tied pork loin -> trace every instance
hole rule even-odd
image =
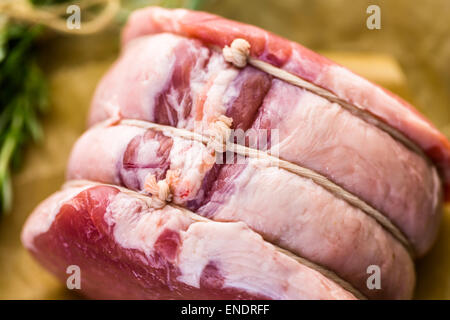
[[[101,126],[92,128],[81,137],[73,149],[68,169],[68,179],[85,179],[123,186],[141,192],[145,192],[146,177],[150,174],[159,180],[177,173],[170,184],[173,197],[172,202],[213,220],[222,221],[242,221],[269,241],[313,262],[335,271],[340,276],[368,296],[401,298],[411,295],[414,283],[414,269],[410,256],[403,246],[387,232],[371,217],[309,180],[270,164],[263,159],[237,159],[235,164],[224,164],[219,167],[205,145],[197,142],[133,126],[119,125],[106,127]],[[380,266],[383,290],[369,290],[366,285],[367,269],[370,265]]]
[[[29,218],[22,235],[23,243],[43,265],[64,280],[67,265],[79,265],[82,271],[82,292],[94,298],[183,299],[245,299],[258,298],[281,299],[349,299],[356,298],[411,299],[415,281],[413,258],[423,256],[434,243],[440,221],[442,198],[450,195],[450,144],[441,133],[408,104],[381,88],[301,46],[254,27],[231,21],[210,14],[183,10],[168,10],[154,7],[137,11],[131,16],[123,34],[123,53],[98,86],[89,117],[90,128],[75,145],[68,164],[69,185],[42,203]],[[368,286],[369,266],[379,266],[381,289]],[[230,136],[230,129],[243,134]]]
[[[141,195],[111,186],[86,184],[73,186],[55,194],[41,204],[29,219],[23,241],[34,252],[38,252],[37,258],[46,267],[64,280],[67,276],[65,272],[68,264],[79,266],[81,271],[81,288],[88,297],[115,299],[321,299],[355,299],[353,295],[320,273],[299,262],[297,258],[276,248],[241,222],[232,223],[211,221],[170,206],[155,211]]]

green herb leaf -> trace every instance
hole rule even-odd
[[[1,47],[0,64],[0,108],[0,207],[3,212],[8,212],[11,208],[12,200],[11,169],[20,163],[22,146],[29,140],[39,141],[44,137],[39,121],[39,115],[47,109],[47,91],[45,79],[42,73],[35,63],[34,50],[35,39],[40,35],[42,28],[36,26],[32,27],[14,24],[10,24],[1,30],[0,43]]]

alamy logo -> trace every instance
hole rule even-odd
[[[280,138],[278,129],[259,129],[251,128],[247,130],[237,129],[228,129],[224,132],[216,132],[209,127],[205,127],[201,122],[195,122],[193,130],[195,133],[211,139],[217,139],[214,144],[215,154],[215,164],[247,164],[246,157],[259,158],[264,158],[264,154],[268,154],[273,157],[279,158]],[[186,157],[192,156],[196,157],[196,154],[185,154]],[[206,148],[205,152],[210,152]],[[221,135],[225,133],[225,137]]]
[[[268,152],[273,156],[278,158],[279,154],[279,133],[278,129],[254,129],[252,128],[245,131],[241,129],[236,129],[230,130],[230,135],[226,143],[226,150],[232,150],[234,145],[246,146],[251,149],[253,156],[259,158],[262,153]],[[228,152],[223,156],[219,153],[216,154],[216,164],[245,164],[246,162],[244,156],[239,154],[236,157],[234,153]]]
[[[67,279],[66,281],[66,285],[69,290],[77,289],[81,289],[81,270],[79,266],[75,265],[71,265],[67,267],[66,272],[66,273],[70,275]]]
[[[381,289],[381,271],[379,266],[375,265],[371,265],[367,267],[367,274],[371,274],[370,275],[367,280],[366,283],[368,289],[371,290],[377,289],[377,290]]]
[[[377,5],[371,5],[367,7],[366,13],[371,15],[367,18],[366,23],[366,25],[369,30],[372,30],[377,29],[377,30],[381,29],[381,10],[379,6]]]
[[[81,10],[79,6],[77,5],[71,5],[67,7],[66,12],[69,15],[66,21],[66,24],[67,28],[71,30],[76,29],[81,29]]]

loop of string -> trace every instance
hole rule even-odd
[[[381,121],[360,107],[347,103],[332,93],[300,78],[285,70],[275,67],[268,63],[251,57],[250,52],[251,47],[248,41],[239,38],[232,41],[231,46],[224,46],[223,51],[224,59],[240,69],[248,64],[279,79],[312,92],[332,102],[338,103],[345,109],[366,121],[378,127],[420,155],[429,163],[429,159],[417,145],[400,132]],[[56,31],[77,34],[89,34],[97,32],[104,28],[116,15],[120,8],[120,0],[86,0],[76,3],[81,9],[101,4],[106,4],[100,14],[91,21],[83,23],[83,29],[67,29],[66,21],[62,16],[69,4],[48,8],[48,10],[38,9],[25,0],[5,0],[0,3],[0,13],[5,13],[8,17],[22,21],[42,24]],[[297,170],[288,169],[293,165],[289,163],[284,169],[308,178],[316,177],[313,181],[333,192],[372,216],[392,233],[409,249],[411,248],[409,242],[395,226],[383,215],[358,198],[347,192],[327,179],[310,170],[296,166]],[[262,152],[236,145],[227,143],[231,130],[232,119],[222,115],[210,125],[208,132],[210,138],[206,142],[208,147],[218,152],[225,152],[230,145],[233,151],[246,156],[260,157]],[[146,177],[145,190],[152,195],[152,199],[155,207],[162,208],[168,202],[172,201],[171,187],[167,179],[156,181],[156,177],[150,175]],[[109,125],[114,125],[121,121],[121,117],[117,116]],[[277,160],[277,166],[281,160]]]
[[[152,196],[152,206],[156,209],[162,208],[173,200],[172,190],[177,182],[180,175],[180,171],[171,170],[166,171],[166,178],[162,180],[157,181],[155,175],[150,173],[145,177],[144,188],[144,192]],[[208,130],[209,138],[206,144],[208,148],[221,153],[226,152],[227,148],[226,146],[231,132],[232,119],[228,117],[221,115],[218,119],[211,124]],[[108,127],[122,121],[120,118],[111,123],[111,120],[108,120],[103,124]]]
[[[83,35],[92,34],[100,31],[106,27],[116,16],[120,9],[120,0],[84,0],[76,2],[72,2],[62,5],[36,7],[27,0],[2,0],[0,3],[0,14],[4,14],[8,18],[28,23],[34,23],[43,25],[55,31],[65,33]],[[80,29],[72,29],[68,28],[65,16],[67,8],[71,5],[78,5],[82,10],[96,6],[103,5],[102,9],[91,21],[82,22]]]
[[[286,255],[304,265],[322,274],[327,278],[332,280],[348,291],[354,294],[359,299],[367,300],[367,298],[358,290],[345,280],[343,279],[334,272],[311,261],[298,255],[296,255],[285,249],[274,245],[275,249],[279,252]],[[116,188],[121,192],[136,198],[145,202],[150,208],[154,208],[153,200],[147,196],[137,192],[120,186],[103,183],[95,182],[88,180],[71,180],[64,183],[62,189],[77,188],[87,188],[97,186],[106,186]],[[211,222],[210,219],[199,215],[185,208],[170,202],[170,206],[180,211],[180,213],[186,216],[194,222]],[[220,222],[223,223],[234,223],[232,222]]]
[[[365,121],[377,127],[388,134],[396,140],[400,142],[408,148],[421,156],[428,164],[433,164],[420,147],[401,132],[387,124],[366,110],[366,108],[346,102],[331,92],[313,84],[285,70],[276,67],[268,63],[250,56],[250,45],[248,41],[239,38],[232,41],[231,46],[225,46],[222,50],[223,56],[226,61],[233,64],[236,68],[243,68],[248,64],[260,70],[292,85],[305,89],[326,99],[333,103],[337,103],[346,110],[350,112]]]
[[[431,161],[421,148],[401,132],[386,123],[370,113],[360,106],[348,103],[331,92],[315,85],[285,70],[276,67],[268,63],[251,57],[250,52],[251,47],[248,41],[239,38],[232,41],[231,46],[225,46],[222,51],[224,59],[238,68],[243,68],[248,64],[281,80],[301,88],[305,89],[326,99],[333,103],[337,103],[343,108],[368,123],[375,126],[385,132],[411,150],[423,158],[429,165],[433,165]],[[324,177],[320,177],[320,179],[312,179],[329,190],[332,189],[334,194],[346,199],[349,202],[373,217],[405,246],[412,256],[415,256],[411,245],[407,239],[398,228],[394,226],[388,218],[355,196],[350,193],[342,192],[343,189],[333,183]],[[307,176],[311,176],[308,172]]]
[[[310,179],[315,183],[328,191],[332,194],[364,212],[376,221],[396,238],[403,245],[413,258],[415,255],[414,251],[408,240],[398,228],[383,214],[359,198],[333,182],[324,176],[314,171],[278,158],[264,151],[253,149],[240,144],[236,144],[225,139],[228,142],[219,146],[217,141],[210,136],[206,136],[193,132],[175,127],[162,125],[145,121],[129,119],[122,119],[119,124],[138,127],[145,129],[152,129],[166,134],[196,141],[202,143],[208,147],[217,147],[217,152],[229,151],[242,156],[267,161],[268,165],[281,168],[303,178]],[[169,188],[174,185],[173,180],[168,180]],[[167,202],[167,198],[161,197],[161,201]],[[107,122],[99,124],[104,126]],[[159,203],[157,199],[155,204]],[[155,195],[157,190],[154,190]]]
[[[150,173],[145,177],[144,188],[144,193],[151,195],[152,203],[151,201],[151,206],[156,209],[160,209],[164,207],[168,203],[169,203],[173,200],[172,189],[175,185],[180,174],[180,172],[175,170],[167,170],[165,179],[157,181],[157,180],[154,174]]]
[[[250,55],[250,44],[246,40],[238,38],[234,40],[230,46],[225,46],[223,49],[223,54],[225,61],[229,62],[239,68],[242,68],[246,66]]]
[[[226,145],[230,136],[231,132],[232,119],[223,115],[220,115],[217,120],[211,123],[208,132],[209,136],[209,140],[207,144],[208,148],[216,151],[222,153],[226,151]]]

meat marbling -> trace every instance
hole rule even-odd
[[[171,185],[174,203],[195,210],[198,214],[217,221],[243,221],[266,239],[294,253],[334,271],[368,297],[379,298],[411,298],[414,285],[414,267],[409,255],[403,246],[388,233],[372,218],[309,180],[277,167],[272,167],[260,159],[237,159],[234,164],[217,165],[210,150],[201,143],[127,125],[109,127],[97,126],[86,132],[74,146],[68,165],[68,179],[86,179],[111,184],[116,184],[145,193],[145,180],[148,173],[163,179],[166,175],[167,170],[178,171],[179,175]],[[381,266],[382,290],[369,290],[367,286],[367,269],[371,265]]]
[[[61,191],[48,199],[38,207],[27,222],[22,238],[24,244],[42,264],[64,281],[67,277],[66,270],[69,265],[77,265],[81,271],[81,289],[88,297],[116,299],[355,299],[353,295],[322,275],[278,250],[241,222],[231,223],[208,221],[194,215],[190,216],[169,205],[160,210],[153,210],[142,198],[111,186],[98,186],[86,185]]]
[[[247,138],[236,142],[248,145],[252,133],[263,142],[251,147],[277,154],[280,158],[319,173],[381,212],[405,235],[417,256],[425,255],[436,237],[441,213],[442,193],[450,197],[450,142],[411,106],[394,95],[303,47],[255,27],[227,20],[207,13],[151,7],[134,12],[124,30],[122,55],[98,85],[88,119],[91,126],[109,118],[108,123],[91,128],[77,141],[69,161],[67,179],[87,179],[110,185],[86,182],[64,189],[43,202],[28,219],[22,234],[23,242],[43,265],[64,280],[67,264],[77,264],[83,269],[82,290],[86,295],[95,298],[180,299],[224,298],[317,299],[352,299],[361,292],[365,297],[406,299],[412,296],[415,280],[413,262],[405,247],[373,218],[310,180],[273,165],[262,159],[232,155],[237,163],[217,164],[216,153],[206,145],[164,131],[144,129],[130,124],[117,124],[117,119],[137,119],[201,133],[222,116],[231,117],[233,129],[243,130]],[[426,155],[413,151],[386,132],[325,98],[276,78],[251,66],[237,68],[225,61],[220,50],[239,37],[249,41],[251,57],[270,63],[332,93],[399,131],[421,148]],[[173,180],[170,186],[172,204],[159,209],[149,207],[150,195],[146,183],[149,176],[165,182],[170,173]],[[382,289],[370,290],[366,283],[369,265],[380,266]],[[278,140],[265,139],[267,134],[277,136]]]
[[[184,27],[182,16],[191,14],[184,11],[166,11],[162,9],[150,9],[135,13],[124,32],[124,47],[121,57],[99,84],[92,105],[89,124],[96,123],[118,113],[125,118],[139,119],[182,128],[202,131],[221,114],[232,118],[234,129],[255,129],[258,134],[270,130],[279,130],[279,145],[259,147],[276,148],[281,158],[319,172],[385,214],[407,236],[418,256],[423,255],[432,245],[436,237],[441,214],[441,184],[434,166],[383,131],[351,114],[338,105],[305,90],[269,76],[249,66],[241,70],[231,66],[224,61],[222,54],[199,40],[162,32],[166,31],[160,19],[170,19]],[[360,98],[378,108],[380,102],[371,95],[386,97],[376,87],[366,88],[366,81],[355,77],[350,91],[355,92],[355,99],[364,93]],[[305,50],[306,58],[294,50],[283,64],[287,69],[299,62],[312,63],[304,60],[311,57]],[[132,37],[133,30],[161,24],[161,29],[151,29]],[[213,20],[205,18],[201,28],[214,23],[226,24],[225,20],[218,18]],[[394,110],[411,113],[403,106]],[[325,68],[321,59],[316,65]],[[393,105],[399,102],[389,96]],[[151,56],[155,63],[146,63]],[[346,72],[344,80],[349,78],[351,74]],[[245,26],[238,24],[239,28],[245,30]],[[338,68],[327,63],[328,68]],[[336,85],[343,86],[340,82],[334,81]],[[249,33],[250,42],[254,33]]]

